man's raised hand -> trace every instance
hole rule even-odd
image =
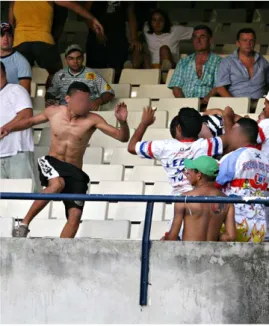
[[[155,121],[156,119],[155,115],[156,109],[152,109],[151,107],[147,107],[145,108],[144,108],[142,116],[141,123],[148,127],[148,126],[152,125]]]
[[[118,103],[115,108],[115,116],[117,120],[121,123],[125,123],[127,119],[128,113],[127,109],[127,105],[123,102],[119,103]]]

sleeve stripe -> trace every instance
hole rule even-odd
[[[149,142],[148,147],[148,153],[150,157],[154,158],[154,156],[152,150],[152,142]]]
[[[262,129],[262,128],[259,127],[259,135],[261,139],[262,144],[266,139],[265,135]]]
[[[146,142],[142,142],[140,145],[140,149],[139,149],[141,154],[145,157],[151,159],[151,157],[147,155],[143,149],[144,145],[148,143]]]
[[[215,148],[214,155],[218,155],[219,151],[219,143],[217,138],[213,138],[215,144]]]
[[[30,76],[27,76],[23,77],[18,77],[18,80],[27,79],[28,80],[32,80],[32,77]]]
[[[207,154],[208,156],[212,156],[212,143],[210,139],[207,139],[208,143],[208,150]]]

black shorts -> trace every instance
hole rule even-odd
[[[71,164],[57,159],[51,156],[45,156],[38,159],[38,166],[40,177],[41,185],[47,188],[48,184],[48,180],[58,177],[62,177],[65,182],[65,186],[61,193],[80,194],[86,194],[88,188],[88,184],[90,180],[87,174],[80,169]],[[83,201],[76,201],[68,200],[63,202],[65,206],[66,217],[68,218],[68,210],[71,208],[77,208],[83,211],[84,203]]]
[[[31,66],[33,66],[35,61],[36,61],[39,67],[45,69],[50,73],[55,73],[61,69],[62,69],[62,63],[60,55],[57,46],[53,44],[49,44],[44,42],[24,42],[20,44],[14,48],[23,55],[27,59]]]

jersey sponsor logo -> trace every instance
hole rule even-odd
[[[111,86],[108,84],[105,85],[105,90],[109,91],[110,89],[111,91]]]
[[[255,181],[257,185],[261,184],[263,185],[266,181],[266,177],[258,173],[257,173],[254,178]]]
[[[85,76],[87,80],[95,80],[96,78],[96,74],[92,72],[88,72],[88,74],[87,72]]]

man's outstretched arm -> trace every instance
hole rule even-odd
[[[228,211],[224,224],[225,224],[225,231],[222,235],[221,233],[219,240],[224,242],[231,241],[235,241],[236,239],[236,234],[235,215],[235,211],[234,206],[235,205],[231,204]]]
[[[112,137],[122,142],[126,142],[129,140],[130,136],[129,125],[128,127],[127,118],[128,113],[127,110],[127,106],[123,103],[119,103],[115,108],[115,116],[118,121],[120,125],[120,129],[118,129],[110,125],[100,116],[96,114],[96,122],[95,127],[107,135]]]
[[[10,133],[16,131],[24,130],[29,128],[35,125],[37,125],[48,121],[48,118],[45,112],[45,111],[35,116],[30,116],[22,118],[18,117],[18,116],[10,122],[0,128],[0,139],[4,138],[6,136]]]
[[[157,110],[154,110],[150,107],[146,107],[148,108],[144,108],[144,109],[141,121],[139,125],[131,139],[128,146],[128,152],[132,154],[137,155],[136,148],[136,144],[141,141],[148,127],[152,124],[153,124],[156,118],[155,115],[155,111]]]

